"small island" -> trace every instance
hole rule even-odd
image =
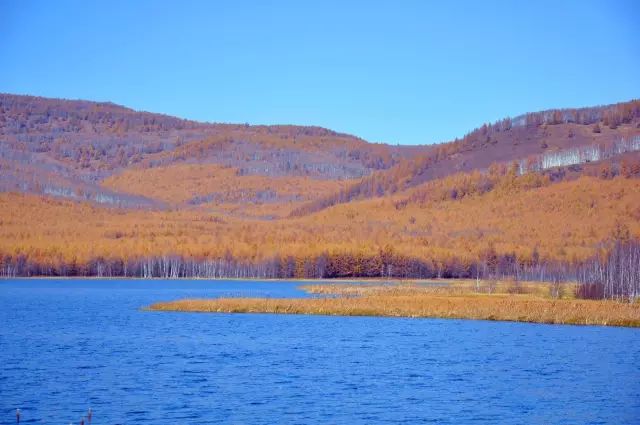
[[[504,281],[480,281],[466,280],[434,284],[416,281],[408,282],[383,282],[348,284],[338,284],[332,283],[308,285],[300,287],[313,296],[306,298],[240,298],[186,299],[153,304],[146,309],[154,311],[236,313],[305,314],[310,315],[440,318],[485,320],[559,324],[640,327],[640,303],[631,303],[606,300],[592,300],[576,299],[574,295],[574,285],[566,283],[519,282],[514,280]]]

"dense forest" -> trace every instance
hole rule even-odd
[[[252,175],[267,177],[306,177],[323,180],[357,179],[376,170],[388,168],[418,152],[428,151],[430,147],[408,147],[369,143],[359,138],[318,127],[292,126],[268,126],[241,124],[200,123],[157,114],[135,111],[115,104],[0,94],[0,190],[34,193],[125,207],[160,207],[167,206],[152,197],[111,190],[102,184],[103,180],[123,172],[177,164],[214,164],[235,169],[239,176]]]
[[[360,138],[316,127],[268,126],[200,123],[128,109],[114,104],[0,95],[0,276],[77,276],[323,278],[379,277],[392,278],[505,278],[579,282],[579,296],[628,300],[637,297],[638,245],[640,234],[640,101],[599,107],[531,113],[482,126],[456,141],[437,145],[410,147],[370,144]]]
[[[427,181],[445,177],[454,173],[488,169],[493,164],[517,163],[520,174],[530,171],[541,171],[563,166],[576,165],[606,160],[628,152],[640,152],[640,101],[634,101],[603,107],[546,111],[528,114],[512,119],[508,118],[492,124],[485,124],[469,133],[461,139],[433,146],[433,150],[383,171],[377,172],[329,196],[312,201],[293,211],[293,215],[302,215],[314,212],[333,205],[359,199],[383,196],[417,186]]]

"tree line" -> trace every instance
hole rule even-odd
[[[374,255],[367,255],[359,253],[323,253],[306,257],[284,256],[275,256],[267,260],[258,261],[238,260],[228,253],[220,259],[192,258],[179,255],[168,255],[128,258],[127,259],[98,257],[83,263],[59,259],[53,262],[43,263],[31,258],[28,254],[0,255],[0,277],[40,276],[81,277],[192,278],[389,278],[399,279],[410,278],[420,279],[429,278],[479,278],[515,276],[525,280],[548,280],[554,277],[555,263],[539,262],[524,264],[519,262],[515,253],[499,254],[492,250],[476,261],[468,261],[454,257],[438,262],[396,254],[391,246],[387,246]]]
[[[640,297],[640,240],[631,240],[623,236],[615,241],[612,248],[608,252],[593,257],[582,264],[578,271],[577,277],[578,283],[577,296],[581,298],[594,299],[608,299],[631,302]]]
[[[350,253],[325,253],[309,257],[277,256],[267,260],[253,262],[235,259],[229,252],[223,258],[209,259],[192,258],[176,255],[166,255],[123,259],[98,257],[81,264],[73,260],[46,264],[35,261],[25,254],[11,255],[0,255],[0,277],[58,276],[63,277],[121,277],[144,278],[253,278],[276,279],[325,278],[380,278],[403,279],[455,278],[488,279],[515,279],[515,281],[576,282],[576,297],[588,299],[609,299],[623,301],[632,301],[640,297],[640,239],[630,239],[627,235],[615,239],[610,249],[578,264],[540,260],[535,250],[532,260],[526,263],[519,262],[515,254],[498,254],[491,248],[475,261],[470,262],[453,257],[446,261],[437,263],[430,261],[396,254],[391,246],[384,247],[377,255],[362,255]]]

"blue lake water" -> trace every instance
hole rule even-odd
[[[90,406],[94,412],[93,424],[327,423],[331,424],[408,423],[640,424],[640,329],[564,326],[454,320],[142,312],[140,308],[153,302],[188,297],[241,296],[301,296],[296,282],[73,280],[0,280],[0,424],[15,424],[15,408],[22,408],[22,423],[75,424]]]

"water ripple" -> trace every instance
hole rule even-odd
[[[640,330],[634,329],[558,326],[473,321],[344,317],[156,313],[140,311],[140,307],[158,301],[184,297],[241,296],[300,296],[295,283],[176,281],[28,281],[0,281],[0,424],[15,423],[15,408],[22,408],[22,423],[77,423],[90,406],[94,411],[94,424],[333,423],[367,424],[372,423],[458,423],[633,424],[640,415]]]

